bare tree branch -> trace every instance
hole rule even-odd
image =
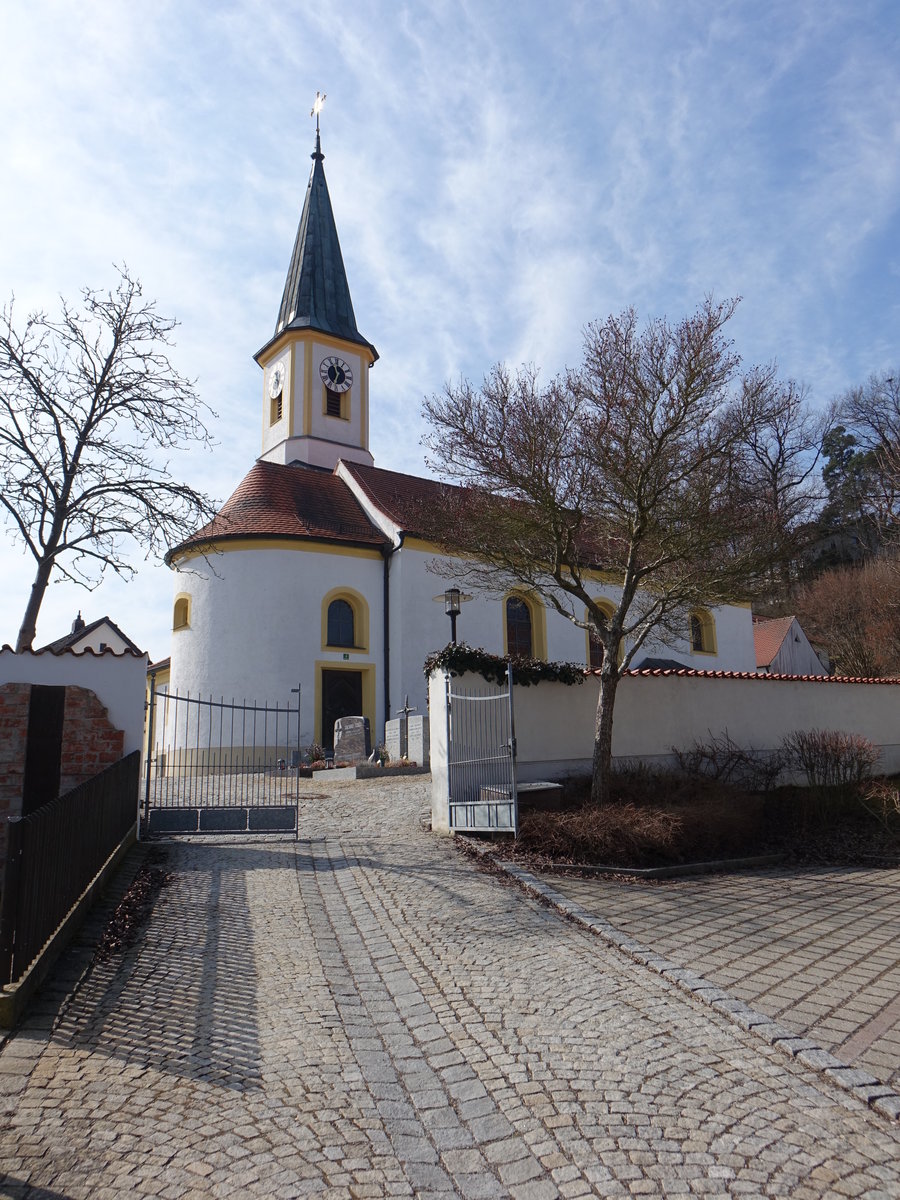
[[[86,587],[95,587],[107,568],[127,578],[135,572],[125,556],[130,543],[137,542],[147,555],[161,553],[209,519],[214,509],[209,498],[174,480],[158,451],[210,444],[206,421],[212,414],[199,399],[192,384],[176,371],[167,355],[175,322],[158,314],[154,303],[143,299],[140,283],[123,267],[116,290],[104,293],[85,289],[77,307],[62,301],[58,320],[40,312],[30,315],[21,332],[15,323],[13,302],[3,308],[0,326],[0,512],[12,536],[22,541],[36,562],[36,575],[17,641],[18,650],[32,647],[41,603],[53,571]]]

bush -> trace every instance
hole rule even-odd
[[[857,798],[865,810],[871,815],[889,832],[893,832],[900,822],[900,789],[896,782],[887,780],[876,780],[865,783],[857,792]]]
[[[789,762],[805,773],[809,785],[820,789],[828,787],[847,788],[861,783],[868,778],[879,757],[879,749],[864,736],[831,730],[813,730],[797,731],[784,739],[783,746]]]
[[[686,750],[671,748],[680,769],[688,777],[714,780],[721,783],[733,783],[758,791],[769,791],[776,785],[785,765],[785,752],[763,753],[751,747],[745,749],[733,740],[726,729],[717,736],[711,734],[708,743],[697,740]]]
[[[324,748],[319,744],[314,742],[303,748],[302,755],[303,761],[310,764],[324,763],[325,759],[325,753]]]

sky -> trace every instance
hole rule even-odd
[[[173,459],[173,472],[223,502],[260,454],[262,374],[251,356],[271,338],[311,164],[315,128],[309,114],[317,90],[328,95],[321,117],[324,164],[359,329],[381,355],[370,376],[372,450],[378,467],[424,473],[422,400],[463,377],[479,382],[494,363],[537,364],[546,379],[579,360],[585,324],[633,306],[642,317],[681,318],[709,295],[743,298],[729,331],[745,364],[774,362],[821,406],[871,374],[900,367],[900,5],[892,0],[649,0],[444,0],[405,4],[396,0],[186,0],[135,4],[114,0],[32,0],[0,6],[0,298],[22,314],[116,284],[115,264],[127,264],[162,314],[178,319],[173,360],[217,416],[209,423],[216,447]],[[88,623],[106,614],[155,660],[169,653],[174,576],[134,546],[132,583],[107,578],[92,593],[65,582],[51,584],[38,621],[37,647],[68,632],[79,609]],[[0,642],[14,643],[33,576],[33,561],[0,531]]]

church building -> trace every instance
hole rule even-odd
[[[443,593],[453,585],[452,572],[429,569],[442,552],[424,533],[429,508],[439,504],[447,484],[375,466],[369,446],[370,422],[378,420],[378,400],[370,401],[370,373],[377,368],[378,352],[357,326],[324,171],[318,132],[311,173],[273,335],[254,357],[261,368],[261,455],[211,523],[168,553],[167,561],[176,573],[170,687],[184,694],[287,704],[300,687],[301,741],[333,745],[334,720],[351,714],[368,716],[374,744],[383,739],[385,722],[408,702],[422,715],[426,710],[425,657],[451,640]],[[593,652],[587,633],[526,591],[466,596],[458,620],[458,640],[492,652],[590,664]],[[756,664],[750,607],[724,606],[696,612],[686,625],[683,645],[651,648],[650,653],[693,668],[755,671]],[[598,575],[597,596],[613,599],[616,589]]]

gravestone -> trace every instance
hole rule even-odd
[[[366,762],[371,753],[370,734],[368,718],[361,716],[347,716],[336,720],[334,728],[334,761],[348,762],[353,765]]]
[[[391,764],[396,762],[406,753],[404,721],[398,718],[387,721],[385,725],[385,745]]]
[[[430,766],[429,721],[426,715],[408,717],[407,736],[407,756],[411,762],[415,762],[422,767]]]

